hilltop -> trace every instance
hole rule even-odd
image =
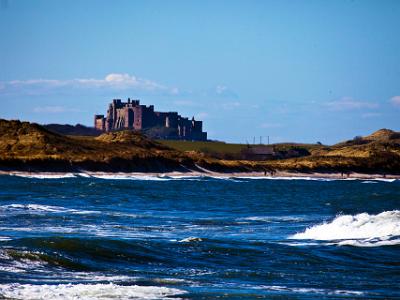
[[[89,136],[66,136],[48,130],[42,126],[26,122],[0,120],[0,170],[40,171],[79,171],[83,170],[113,172],[163,172],[178,171],[182,172],[208,170],[219,172],[261,172],[268,171],[311,172],[352,172],[394,174],[400,174],[400,133],[386,129],[382,129],[364,137],[359,137],[331,146],[308,144],[282,144],[272,145],[277,156],[273,156],[268,160],[223,159],[210,155],[210,151],[205,151],[204,146],[218,148],[221,154],[231,148],[238,153],[248,146],[236,144],[233,148],[219,143],[206,142],[199,144],[194,143],[195,149],[190,147],[190,142],[185,142],[185,149],[177,149],[178,143],[163,143],[150,139],[138,132],[130,131],[117,131],[103,134],[97,137]],[[288,153],[294,153],[294,157],[288,158]]]
[[[310,156],[285,160],[277,161],[271,164],[271,167],[279,169],[287,169],[299,171],[327,171],[350,172],[379,173],[383,173],[400,174],[400,132],[396,132],[388,129],[382,129],[364,137],[358,136],[351,140],[345,141],[332,146],[321,146],[310,149]]]
[[[97,136],[101,134],[102,132],[92,127],[85,126],[81,124],[72,125],[66,124],[46,124],[42,126],[50,131],[64,135],[85,136]]]

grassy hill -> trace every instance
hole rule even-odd
[[[253,145],[228,143],[217,141],[192,141],[170,140],[158,140],[158,142],[176,150],[189,152],[192,151],[204,154],[211,158],[231,160],[243,160],[243,152],[249,148],[262,146],[263,147],[272,147],[276,153],[275,158],[281,158],[285,156],[284,153],[293,150],[303,150],[302,153],[308,153],[315,149],[321,148],[323,146],[316,144],[290,143],[283,143],[267,145]]]
[[[182,169],[182,166],[193,166],[192,160],[182,153],[150,140],[140,134],[128,131],[108,133],[95,137],[78,137],[64,136],[50,131],[39,125],[26,122],[0,120],[0,167],[4,169],[57,170],[74,170],[79,169],[113,171],[153,171]]]
[[[221,172],[260,171],[280,170],[298,172],[352,172],[400,174],[400,133],[385,129],[380,130],[366,137],[359,137],[331,146],[300,144],[278,144],[274,145],[276,152],[299,148],[307,150],[304,156],[286,159],[277,159],[258,161],[231,159],[221,159],[209,154],[213,151],[233,155],[241,152],[246,145],[211,142],[154,141],[139,133],[128,131],[106,133],[97,137],[83,136],[65,136],[50,131],[39,125],[26,122],[0,120],[0,170],[61,171],[76,171],[83,170],[117,172],[159,172],[195,170],[199,167]]]

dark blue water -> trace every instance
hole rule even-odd
[[[0,297],[18,299],[149,299],[172,298],[195,299],[392,299],[400,298],[400,182],[366,181],[359,180],[345,181],[191,178],[151,178],[123,180],[78,177],[74,178],[42,179],[0,176]]]

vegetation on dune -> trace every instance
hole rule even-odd
[[[400,174],[400,133],[385,129],[380,130],[366,137],[357,137],[351,140],[331,146],[286,143],[273,145],[275,153],[279,154],[272,159],[255,161],[251,160],[235,159],[235,155],[239,156],[247,145],[235,144],[229,144],[218,142],[154,141],[137,132],[129,131],[121,131],[102,134],[98,137],[88,136],[66,136],[51,132],[39,125],[26,122],[0,120],[0,169],[17,170],[64,171],[78,170],[82,169],[113,172],[118,171],[164,172],[176,170],[182,171],[195,169],[198,167],[221,172],[241,172],[281,170],[299,172],[346,172],[385,173]],[[286,158],[288,153],[297,153],[296,157]]]
[[[202,160],[202,165],[216,171],[226,168],[236,168],[244,170],[268,171],[273,170],[308,172],[345,172],[387,173],[400,174],[400,132],[396,132],[388,129],[381,129],[365,137],[356,137],[350,140],[331,146],[326,146],[319,143],[315,144],[284,143],[270,145],[276,154],[275,156],[268,160],[262,161],[251,161],[239,160],[240,154],[248,145],[216,142],[159,141],[173,148],[178,149],[192,155],[204,154],[210,159]],[[294,150],[297,151],[297,157],[287,158],[284,154]]]
[[[237,144],[227,143],[216,141],[193,141],[171,140],[159,140],[159,142],[171,148],[176,149],[180,151],[195,151],[205,153],[213,153],[211,152],[220,153],[231,154],[240,153],[241,151],[246,145],[241,144]]]
[[[128,131],[107,133],[96,138],[90,137],[75,137],[63,136],[49,131],[39,125],[26,122],[0,120],[0,164],[3,168],[36,169],[62,170],[78,168],[95,170],[146,171],[151,171],[179,169],[183,163],[190,165],[191,161],[187,156],[178,151],[170,149],[151,140],[140,134]]]
[[[61,125],[63,124],[45,124],[47,125],[43,125],[43,127],[50,131],[60,134],[64,135],[87,136],[97,136],[101,134],[101,131],[98,130],[92,127],[88,127],[81,124],[71,125],[67,124]]]
[[[246,160],[244,153],[248,149],[259,147],[271,147],[275,154],[272,158],[276,158],[277,159],[290,157],[289,153],[295,151],[299,154],[295,156],[308,156],[313,149],[322,147],[321,145],[315,144],[284,143],[268,145],[253,145],[228,143],[217,141],[193,141],[171,140],[159,140],[158,142],[176,150],[188,152],[195,152],[203,154],[211,158],[229,160]]]

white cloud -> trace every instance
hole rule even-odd
[[[324,104],[330,109],[340,111],[345,110],[366,109],[371,109],[379,107],[378,103],[362,101],[353,99],[352,97],[342,97],[341,99],[332,101]]]
[[[392,104],[393,105],[399,107],[400,107],[400,96],[395,96],[391,98],[390,101]]]
[[[4,89],[8,89],[14,92],[19,92],[23,94],[30,93],[33,89],[36,94],[44,93],[62,88],[95,89],[126,90],[158,92],[177,95],[180,91],[174,87],[168,87],[151,80],[141,78],[125,73],[110,73],[102,79],[88,78],[79,78],[63,80],[61,79],[40,79],[18,80],[0,82]]]
[[[110,82],[114,82],[118,83],[123,82],[127,82],[129,83],[134,82],[134,83],[136,82],[136,78],[133,76],[129,76],[128,74],[124,74],[113,73],[109,74],[105,77],[105,81]]]
[[[6,82],[3,83],[6,85],[14,86],[33,85],[39,85],[58,86],[62,86],[68,84],[68,81],[66,80],[62,80],[46,79],[30,79],[28,80],[14,80]]]
[[[33,110],[33,112],[38,113],[48,113],[52,114],[70,112],[80,112],[80,110],[78,109],[73,108],[69,108],[62,106],[45,106],[41,107],[35,107]]]
[[[75,79],[71,81],[71,84],[80,86],[85,87],[108,87],[118,89],[128,89],[130,88],[146,90],[168,90],[168,88],[162,85],[150,80],[146,79],[138,78],[132,75],[125,73],[111,73],[106,75],[104,79]]]

